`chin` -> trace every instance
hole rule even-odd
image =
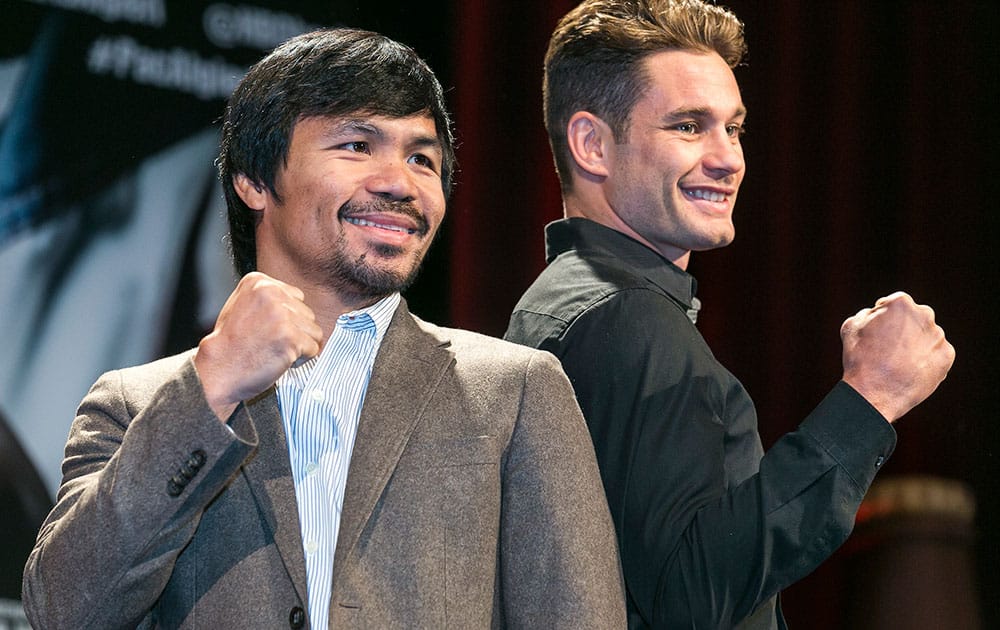
[[[395,292],[401,292],[410,287],[418,275],[419,265],[412,265],[390,266],[368,265],[362,265],[355,268],[351,279],[356,286],[361,288],[371,296],[383,296]]]
[[[720,235],[715,238],[707,238],[701,243],[699,247],[692,248],[692,251],[697,251],[701,252],[705,251],[709,251],[722,248],[728,246],[734,241],[735,235],[733,234],[729,234],[727,235]]]

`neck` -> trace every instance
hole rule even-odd
[[[596,199],[570,191],[564,194],[564,217],[569,218],[584,218],[595,222],[626,235],[661,255],[679,268],[686,271],[690,257],[690,251],[673,248],[658,247],[634,230],[620,217],[603,197]]]

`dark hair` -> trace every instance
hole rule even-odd
[[[572,160],[567,146],[566,127],[571,116],[578,111],[589,111],[609,124],[617,143],[624,142],[627,136],[632,108],[645,92],[648,82],[643,62],[649,55],[666,50],[687,50],[718,53],[732,69],[739,64],[746,51],[742,23],[729,10],[698,0],[586,0],[562,18],[551,37],[545,60],[543,95],[545,123],[563,190],[568,191],[572,186]]]
[[[442,186],[447,197],[451,187],[455,159],[450,119],[445,107],[442,88],[427,64],[410,48],[377,33],[353,29],[325,29],[297,36],[282,44],[250,68],[231,96],[223,119],[220,155],[217,162],[227,204],[230,229],[230,247],[237,272],[242,275],[256,269],[256,212],[246,206],[235,190],[233,178],[241,173],[279,199],[275,186],[276,174],[287,159],[292,129],[301,118],[315,116],[378,115],[399,118],[424,113],[433,117],[443,153]]]

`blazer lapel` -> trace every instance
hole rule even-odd
[[[256,456],[243,466],[243,473],[250,485],[259,509],[273,532],[275,544],[301,601],[307,602],[307,586],[305,564],[294,484],[288,456],[287,444],[275,390],[271,389],[247,403],[247,411],[253,421],[258,435],[259,445]]]
[[[405,301],[400,302],[380,347],[364,401],[348,475],[340,527],[335,555],[333,581],[337,582],[338,576],[344,569],[344,563],[357,541],[395,467],[410,436],[439,382],[454,359],[446,341],[442,341],[420,328],[408,310]]]

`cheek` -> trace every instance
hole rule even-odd
[[[441,224],[445,215],[446,207],[446,200],[439,181],[430,186],[424,187],[423,191],[421,195],[424,202],[424,208],[428,219],[435,228]]]

